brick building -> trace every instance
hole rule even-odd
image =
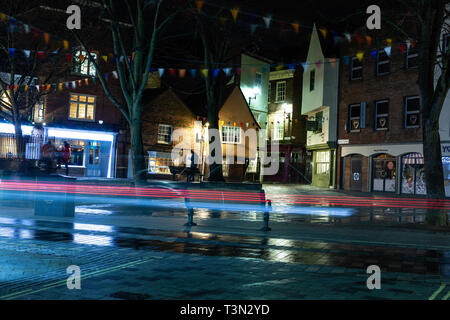
[[[145,92],[144,98],[146,102],[142,118],[142,131],[143,143],[147,161],[149,177],[171,179],[170,166],[176,166],[181,167],[190,166],[190,150],[194,151],[198,161],[197,166],[207,179],[209,172],[209,168],[206,162],[209,148],[208,128],[204,106],[204,96],[194,97],[189,97],[188,101],[184,101],[170,88],[153,88]],[[223,172],[227,181],[243,181],[251,172],[256,173],[256,155],[256,144],[252,145],[246,135],[247,130],[259,128],[239,87],[235,85],[227,87],[226,99],[219,113],[219,124],[223,161]],[[132,173],[129,166],[129,175]]]
[[[420,117],[420,101],[418,83],[417,52],[414,47],[403,44],[402,50],[397,46],[389,46],[382,38],[374,39],[373,45],[364,50],[347,47],[343,54],[348,56],[341,60],[340,74],[338,136],[338,163],[337,174],[339,187],[348,190],[425,194],[426,190],[423,167],[421,122]],[[350,54],[354,52],[364,52],[363,57]],[[398,43],[399,39],[393,39],[393,43]]]
[[[50,139],[58,147],[62,147],[64,140],[71,145],[72,156],[69,167],[69,175],[95,177],[124,177],[124,167],[121,153],[125,151],[125,144],[127,125],[123,116],[106,95],[97,77],[97,73],[87,56],[88,53],[71,43],[69,48],[62,50],[61,39],[71,39],[66,30],[59,28],[59,21],[65,21],[66,17],[65,9],[39,6],[18,17],[29,24],[33,28],[41,28],[45,30],[59,32],[56,37],[53,33],[48,44],[38,43],[45,57],[40,63],[44,63],[37,76],[37,83],[45,85],[38,90],[47,92],[30,112],[28,123],[24,123],[24,135],[31,136],[36,132],[44,135],[41,143],[26,143],[26,158],[39,159],[40,144]],[[82,36],[103,74],[107,74],[109,89],[117,100],[122,101],[122,93],[117,78],[114,74],[115,66],[111,57],[106,61],[101,56],[112,52],[110,32],[91,24],[86,24],[86,32]],[[41,38],[35,39],[30,35],[24,34],[18,38],[22,41],[17,43],[16,51],[29,50],[33,51],[36,47],[31,47],[35,41],[45,42]],[[0,131],[10,131],[7,124],[0,126]],[[33,130],[33,126],[42,126],[43,130]],[[49,74],[53,74],[49,81],[45,81]],[[45,25],[40,25],[45,21],[52,21]],[[67,54],[72,58],[67,62]],[[46,62],[47,57],[53,57]],[[11,138],[8,143],[14,143]]]
[[[269,181],[303,183],[311,181],[311,171],[305,172],[305,169],[310,167],[306,163],[312,160],[307,156],[305,147],[306,133],[306,123],[305,118],[301,114],[301,97],[302,73],[300,69],[287,69],[270,72],[268,95],[268,117],[267,121],[268,139],[273,141],[277,141],[279,145],[279,161],[280,167],[276,175],[268,176],[264,176],[264,181]],[[272,158],[275,155],[271,153]]]

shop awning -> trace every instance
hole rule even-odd
[[[404,156],[403,157],[403,164],[424,164],[423,155],[420,153],[411,153]]]

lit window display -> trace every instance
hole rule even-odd
[[[409,194],[426,194],[426,187],[424,167],[424,163],[422,154],[418,153],[412,153],[402,157],[402,193]]]
[[[170,171],[169,166],[174,166],[173,162],[171,158],[171,153],[159,152],[154,151],[150,151],[149,154],[149,159],[148,172],[154,174],[170,174]]]
[[[396,158],[388,154],[383,154],[373,158],[373,191],[396,192]]]

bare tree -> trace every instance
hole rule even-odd
[[[48,46],[40,46],[40,41],[36,40],[24,39],[22,35],[10,27],[10,25],[6,24],[1,26],[5,31],[0,38],[0,59],[1,63],[0,78],[0,116],[14,125],[15,131],[15,142],[16,154],[19,159],[23,159],[25,155],[25,148],[22,130],[22,124],[27,121],[33,108],[45,95],[54,90],[54,88],[42,90],[35,87],[39,79],[41,83],[46,84],[54,78],[60,77],[57,67],[61,59],[59,50],[40,58],[37,53],[41,49],[48,49]]]
[[[447,44],[442,40],[442,35],[449,32],[450,8],[448,0],[432,0],[426,1],[410,0],[418,21],[419,85],[421,100],[421,108],[423,135],[423,143],[425,174],[427,181],[427,191],[428,197],[441,199],[445,198],[445,192],[439,129],[439,120],[442,108],[450,87],[450,51]],[[448,218],[445,212],[438,214],[431,212],[427,217],[427,221],[432,224],[444,225],[448,223]]]
[[[142,95],[150,73],[150,69],[154,60],[154,55],[158,37],[163,29],[178,11],[174,10],[163,10],[162,6],[163,0],[145,0],[123,1],[120,8],[115,0],[102,0],[102,9],[105,13],[104,17],[108,22],[108,26],[111,31],[114,54],[117,58],[117,70],[124,101],[122,104],[122,98],[114,96],[107,83],[94,58],[88,54],[89,59],[97,71],[98,76],[107,96],[121,112],[128,123],[131,133],[131,143],[133,166],[133,172],[136,183],[146,180],[146,168],[141,131]],[[131,26],[132,42],[129,41],[130,29],[123,28],[121,21],[126,19]],[[80,36],[74,32],[74,36],[84,50],[88,51],[87,47]]]

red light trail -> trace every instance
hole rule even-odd
[[[348,196],[314,195],[282,194],[266,194],[255,192],[249,192],[183,189],[172,189],[148,187],[108,186],[100,185],[78,184],[8,180],[4,180],[0,182],[0,190],[34,192],[65,193],[88,195],[119,196],[123,196],[141,198],[161,198],[182,199],[186,198],[196,200],[228,202],[233,202],[262,203],[266,201],[266,196],[273,199],[274,205],[290,205],[303,204],[321,206],[371,207],[417,208],[420,209],[439,209],[450,210],[450,200],[415,198],[364,197]]]

